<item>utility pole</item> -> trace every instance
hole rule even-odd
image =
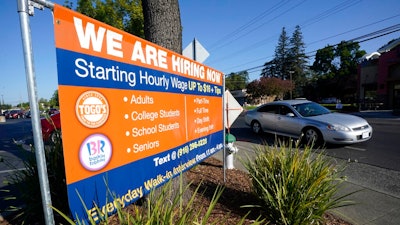
[[[289,71],[290,76],[290,80],[291,84],[293,84],[292,75],[294,72],[295,71]],[[292,99],[293,85],[292,86],[290,90],[290,99]]]
[[[29,16],[33,16],[34,12],[34,8],[43,9],[43,4],[38,3],[45,3],[51,5],[43,0],[34,0],[35,2],[27,0],[17,0],[17,10],[19,15],[23,50],[26,77],[27,81],[27,86],[32,115],[31,119],[37,166],[40,187],[42,199],[42,205],[44,213],[45,225],[53,225],[55,224],[52,206],[46,162],[45,156],[43,139],[41,131],[41,127],[36,88],[36,78],[34,69],[34,65],[30,26]]]

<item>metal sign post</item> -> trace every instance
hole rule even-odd
[[[41,130],[40,118],[36,85],[36,80],[35,76],[33,55],[30,31],[29,16],[33,14],[33,5],[30,5],[31,1],[25,0],[17,0],[18,10],[20,18],[21,31],[25,65],[28,92],[32,118],[33,137],[34,141],[36,159],[40,185],[45,221],[47,225],[55,224],[54,219],[53,211],[51,207],[52,204],[47,171],[46,162],[44,151],[44,147]]]
[[[208,52],[201,44],[197,39],[194,39],[184,50],[183,48],[182,55],[183,55],[196,61],[202,63],[207,59],[210,54]]]

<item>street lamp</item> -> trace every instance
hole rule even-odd
[[[292,73],[293,75],[294,71],[289,71],[290,76],[290,80],[292,87],[291,85],[290,94],[290,99],[292,99],[292,96],[293,87],[292,83],[293,85],[292,78]]]

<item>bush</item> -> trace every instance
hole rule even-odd
[[[274,147],[265,146],[255,148],[256,156],[255,160],[248,160],[243,163],[252,178],[254,191],[261,201],[261,205],[255,206],[262,208],[264,214],[268,220],[274,224],[319,224],[323,222],[323,215],[327,210],[351,204],[351,202],[343,199],[352,193],[342,196],[337,196],[337,191],[340,185],[344,180],[340,175],[340,171],[323,153],[313,154],[310,147],[305,147],[304,151],[300,151],[298,147],[274,146]]]
[[[184,193],[189,191],[190,184],[184,187],[181,186],[180,194],[173,193],[175,190],[172,185],[172,180],[171,180],[158,189],[153,190],[145,200],[147,201],[142,205],[138,205],[134,204],[132,208],[128,211],[118,207],[115,216],[109,217],[103,214],[99,209],[98,213],[102,215],[100,224],[112,224],[135,225],[149,224],[178,225],[194,224],[198,225],[209,224],[223,224],[228,215],[222,217],[217,221],[209,221],[209,218],[223,191],[223,187],[216,188],[213,197],[205,215],[201,215],[202,209],[196,208],[194,206],[195,198],[201,185],[197,187],[188,202],[184,203],[183,198]],[[59,214],[63,216],[68,223],[72,225],[79,224],[85,224],[83,220],[77,222],[72,220],[58,209],[54,208]],[[90,224],[94,225],[97,223],[89,216]]]

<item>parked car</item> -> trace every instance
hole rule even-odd
[[[314,143],[318,145],[325,143],[344,144],[352,144],[369,140],[372,136],[373,130],[365,119],[352,115],[340,113],[334,113],[317,103],[307,100],[285,100],[281,101],[276,101],[262,105],[252,110],[247,111],[245,115],[245,123],[250,126],[253,132],[258,133],[267,132],[299,139],[306,143]]]
[[[31,118],[31,112],[32,111],[29,110],[25,111],[24,116],[25,114],[25,118]]]
[[[60,112],[59,111],[59,110],[54,108],[50,108],[47,113],[49,114],[47,115],[52,115]]]
[[[50,142],[55,143],[62,139],[61,130],[61,128],[60,113],[59,113],[52,114],[54,115],[43,117],[41,119],[42,132],[43,140],[46,142]]]
[[[327,98],[323,98],[321,101],[322,104],[336,104],[338,101],[338,99],[334,97],[331,97]]]
[[[18,109],[14,109],[12,110],[11,110],[5,114],[6,119],[14,119],[25,118],[25,114],[23,110]]]

